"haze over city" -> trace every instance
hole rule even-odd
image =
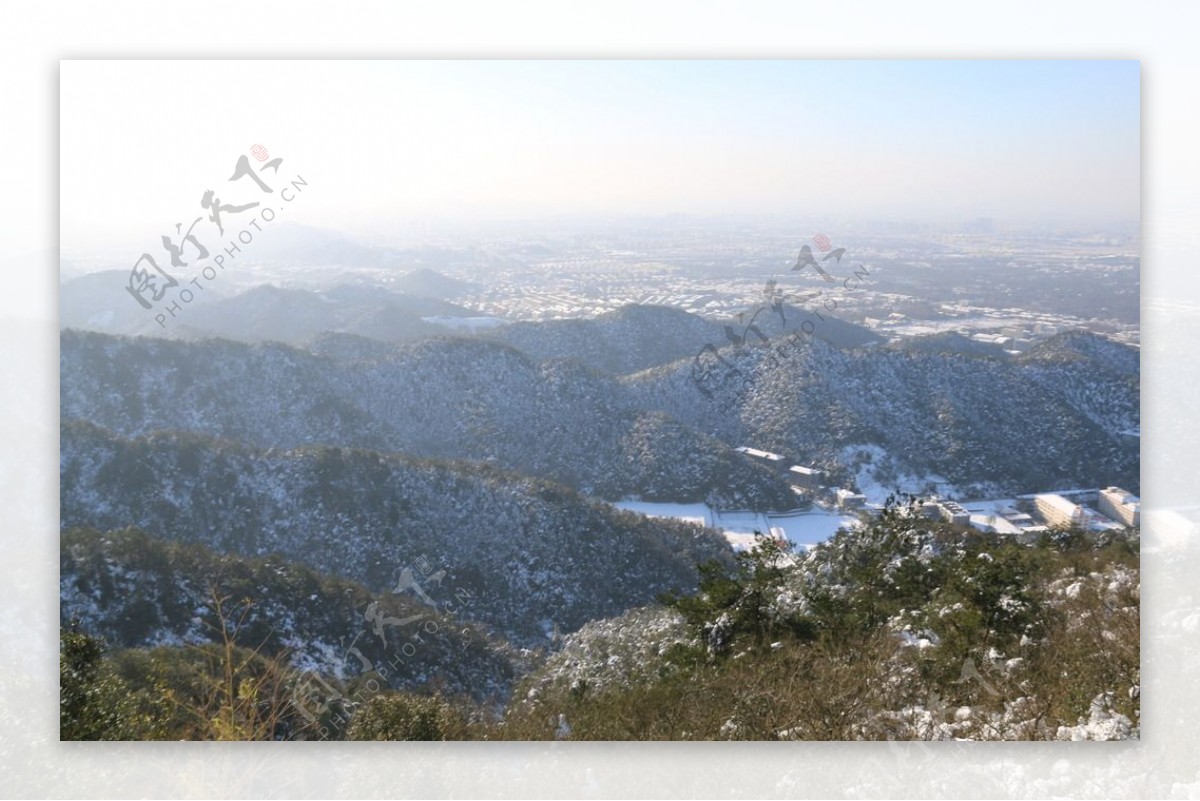
[[[983,217],[1019,224],[1096,226],[1136,223],[1139,213],[1139,64],[1134,61],[928,62],[916,61],[630,61],[163,62],[67,62],[62,62],[61,221],[64,254],[135,248],[198,211],[200,195],[226,181],[235,157],[257,142],[282,159],[281,171],[305,176],[314,189],[290,219],[382,242],[416,225],[481,221],[681,214],[914,220],[953,223]]]

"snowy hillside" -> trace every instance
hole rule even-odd
[[[565,631],[651,600],[662,591],[694,587],[696,562],[731,556],[728,545],[713,531],[628,513],[586,499],[563,486],[479,466],[441,464],[367,451],[315,447],[264,451],[190,435],[164,434],[126,441],[86,423],[64,423],[61,433],[62,525],[109,530],[132,525],[165,539],[198,543],[219,551],[250,556],[277,554],[325,573],[359,582],[376,593],[393,587],[404,569],[422,559],[444,571],[444,584],[479,596],[463,616],[489,624],[513,640],[540,642],[555,628]]]
[[[893,473],[936,474],[967,491],[973,485],[987,485],[988,491],[1027,492],[1062,486],[1139,486],[1137,445],[1119,432],[1139,424],[1136,351],[1088,334],[1067,334],[1024,358],[902,346],[847,350],[805,338],[781,355],[765,347],[728,348],[720,354],[741,374],[705,395],[696,388],[692,363],[682,362],[625,378],[634,405],[656,409],[728,442],[747,441],[803,464],[816,464],[832,470],[854,468],[843,458],[847,444],[880,446],[895,460]],[[1075,350],[1066,365],[1054,342],[1087,342],[1091,351]],[[887,485],[887,476],[875,476],[879,483]]]
[[[637,493],[648,500],[719,502],[722,506],[790,509],[794,502],[782,479],[748,463],[728,445],[659,414],[634,408],[618,381],[566,362],[538,363],[504,344],[460,339],[426,340],[381,352],[377,343],[350,338],[322,339],[324,357],[278,344],[248,345],[218,340],[194,343],[64,332],[62,336],[61,418],[89,420],[124,435],[135,436],[158,430],[189,430],[265,447],[327,444],[492,463],[552,480],[613,500]]]
[[[66,625],[75,622],[117,647],[140,648],[201,643],[220,639],[212,592],[229,599],[241,623],[237,644],[272,654],[286,650],[290,665],[346,679],[362,671],[365,664],[387,664],[391,686],[416,690],[435,681],[448,692],[469,694],[481,700],[506,694],[513,679],[528,660],[510,646],[478,627],[429,607],[410,594],[373,593],[356,583],[318,573],[281,557],[245,558],[218,553],[197,544],[162,541],[135,529],[103,532],[83,528],[63,531],[60,562],[61,618]],[[413,620],[404,626],[386,626],[378,635],[364,612],[373,605],[380,620]],[[393,658],[403,643],[410,642],[416,634],[421,644],[403,659]]]

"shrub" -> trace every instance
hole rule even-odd
[[[376,740],[423,741],[441,741],[462,738],[465,732],[463,720],[448,703],[439,698],[418,696],[404,693],[387,693],[370,698],[354,715],[347,732],[347,739],[363,741]]]

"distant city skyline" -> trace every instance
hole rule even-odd
[[[257,143],[282,160],[279,176],[303,175],[312,188],[287,213],[296,222],[357,234],[380,233],[405,225],[562,217],[689,215],[784,215],[956,222],[986,217],[1001,223],[1096,226],[1137,223],[1140,209],[1140,67],[1137,61],[703,61],[65,62],[61,65],[61,238],[66,251],[146,241],[145,247],[203,213],[199,198],[211,188],[228,203],[243,201],[244,187],[226,183],[237,158]]]

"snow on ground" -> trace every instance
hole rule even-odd
[[[1079,724],[1073,727],[1061,726],[1057,729],[1055,739],[1073,741],[1101,741],[1135,739],[1140,739],[1140,727],[1136,727],[1129,718],[1112,709],[1114,694],[1110,692],[1104,692],[1092,699],[1088,718],[1080,720]]]
[[[799,546],[809,548],[832,537],[841,528],[853,528],[861,525],[861,521],[854,515],[829,511],[815,507],[808,511],[768,515],[772,526],[782,528],[787,538]]]
[[[810,510],[779,513],[761,513],[738,510],[714,510],[704,503],[687,504],[623,501],[615,504],[619,508],[653,517],[671,518],[719,529],[736,551],[746,550],[754,544],[754,531],[785,538],[800,548],[808,549],[832,536],[840,528],[860,525],[858,518],[852,515],[829,511],[815,507]]]
[[[715,527],[728,532],[747,534],[757,531],[763,534],[768,534],[772,526],[767,514],[747,511],[724,511],[716,510],[714,514],[715,520]]]
[[[896,489],[915,495],[924,496],[932,493],[948,499],[955,499],[960,493],[960,488],[936,474],[918,475],[899,469],[896,462],[884,448],[873,444],[844,446],[837,460],[855,471],[855,483],[869,504],[882,505]],[[881,473],[887,477],[881,481],[877,476]]]
[[[969,336],[977,332],[1014,326],[1028,324],[1029,320],[1019,315],[993,317],[978,315],[967,317],[957,317],[945,320],[932,320],[908,321],[875,327],[876,332],[882,334],[907,337],[928,336],[949,332],[956,332]]]

